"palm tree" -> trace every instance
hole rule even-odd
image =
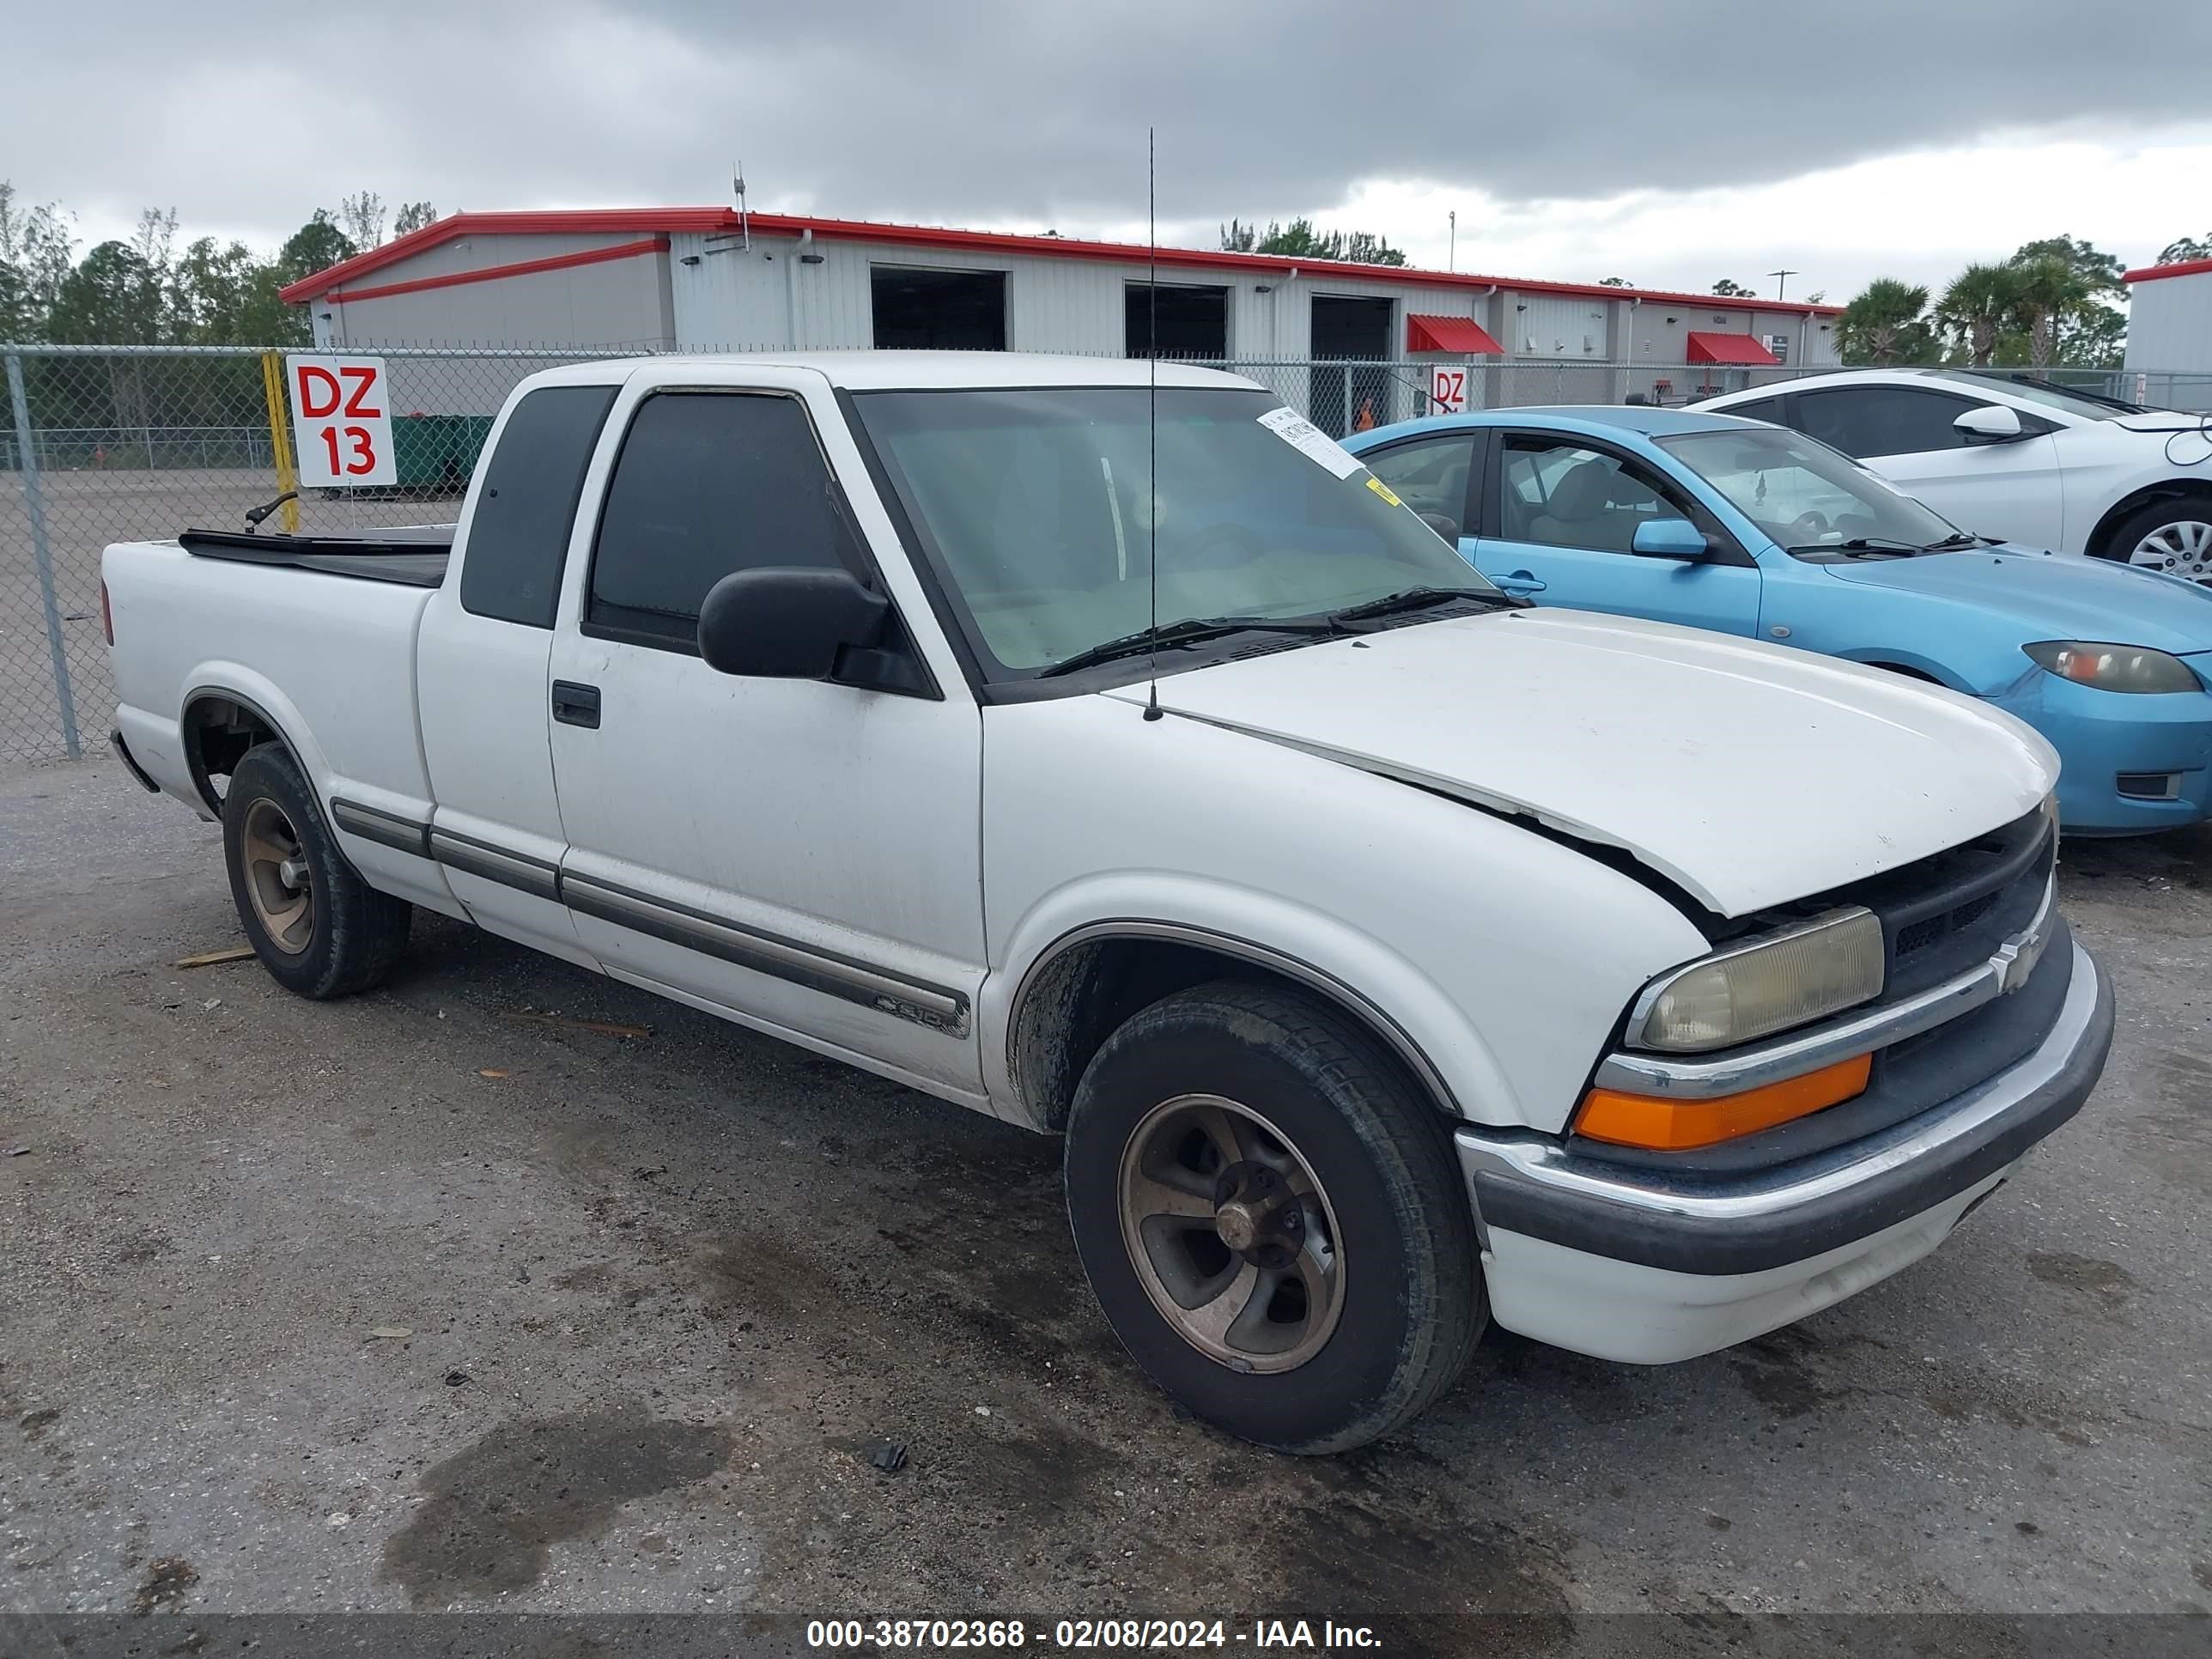
[[[2000,333],[2021,307],[2024,285],[2020,268],[2003,264],[1971,264],[1948,285],[1936,311],[1940,320],[1955,332],[1967,346],[1974,368],[1990,368]]]
[[[1845,362],[1886,366],[1902,356],[1910,361],[1923,355],[1928,342],[1928,326],[1923,318],[1929,301],[1928,289],[1893,278],[1875,278],[1845,308],[1838,322],[1838,343]]]
[[[2031,366],[2039,370],[2049,368],[2054,353],[2057,325],[2064,318],[2081,310],[2092,298],[2091,288],[2080,271],[2067,261],[2053,256],[2035,258],[2015,267],[2019,286],[2018,307],[2027,322]]]

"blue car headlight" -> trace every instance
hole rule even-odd
[[[2024,646],[2024,652],[2044,669],[2063,678],[2096,689],[2120,693],[2152,694],[2201,691],[2205,687],[2188,665],[2173,655],[2151,648],[2109,644],[2069,641],[2045,641]]]

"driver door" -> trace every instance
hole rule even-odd
[[[896,593],[854,530],[860,510],[879,516],[858,453],[818,374],[737,363],[635,375],[611,411],[593,474],[606,480],[587,557],[571,561],[550,665],[550,758],[568,846],[559,883],[579,939],[611,974],[925,1086],[981,1097],[981,1069],[970,1010],[985,969],[980,878],[981,711],[962,684],[899,692],[832,680],[738,678],[708,667],[696,641],[700,602],[723,574],[755,566],[843,568],[879,592]],[[902,629],[917,614],[900,604]]]
[[[1474,545],[1474,562],[1484,574],[1508,592],[1545,605],[1639,617],[1751,637],[1759,623],[1760,578],[1757,566],[1729,539],[1728,551],[1698,561],[1643,556],[1631,550],[1637,526],[1662,519],[1687,519],[1702,532],[1720,532],[1719,525],[1677,487],[1642,462],[1583,437],[1534,432],[1502,433],[1486,470],[1481,532]]]

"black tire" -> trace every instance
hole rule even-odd
[[[1421,1413],[1462,1373],[1487,1316],[1469,1201],[1443,1120],[1395,1059],[1358,1025],[1316,998],[1267,986],[1222,981],[1180,992],[1142,1011],[1109,1036],[1079,1081],[1065,1143],[1066,1185],[1074,1239],[1095,1295],[1118,1336],[1149,1377],[1197,1416],[1235,1435],[1280,1451],[1314,1455],[1349,1450],[1392,1431]],[[1194,1094],[1261,1104],[1324,1192],[1342,1256],[1334,1323],[1311,1356],[1288,1370],[1242,1370],[1202,1350],[1162,1312],[1122,1229],[1123,1158],[1137,1133],[1167,1102]]]
[[[363,992],[386,979],[403,952],[411,923],[412,906],[369,887],[347,862],[325,825],[312,788],[289,749],[271,742],[252,749],[234,769],[226,794],[223,814],[225,860],[240,923],[264,967],[284,988],[309,999],[325,1000]],[[249,823],[266,824],[279,817],[304,865],[308,910],[299,937],[287,948],[257,905],[255,861],[249,853]]]
[[[2120,562],[2132,562],[2133,551],[2147,538],[2171,526],[2212,525],[2212,495],[2192,494],[2149,503],[2117,523],[2097,550],[2100,556]],[[2200,555],[2192,568],[2183,568],[2187,556],[2178,544],[2175,552],[2177,562],[2167,573],[2201,581],[2212,581],[2212,565]]]

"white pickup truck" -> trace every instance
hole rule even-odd
[[[366,543],[210,532],[108,548],[104,568],[123,754],[137,777],[220,820],[240,917],[270,973],[310,998],[362,990],[392,969],[418,905],[1020,1125],[1061,1133],[1074,1241],[1105,1314],[1145,1370],[1200,1417],[1285,1450],[1340,1450],[1401,1425],[1452,1382],[1486,1322],[1595,1356],[1656,1363],[1701,1354],[1812,1313],[1925,1255],[2088,1095],[2110,1045],[2110,990],[2053,907],[2055,757],[2031,731],[1972,702],[1832,660],[1664,625],[1525,607],[1502,597],[1350,456],[1249,381],[1188,368],[1084,360],[884,353],[599,362],[533,375],[507,400],[453,532]]]

